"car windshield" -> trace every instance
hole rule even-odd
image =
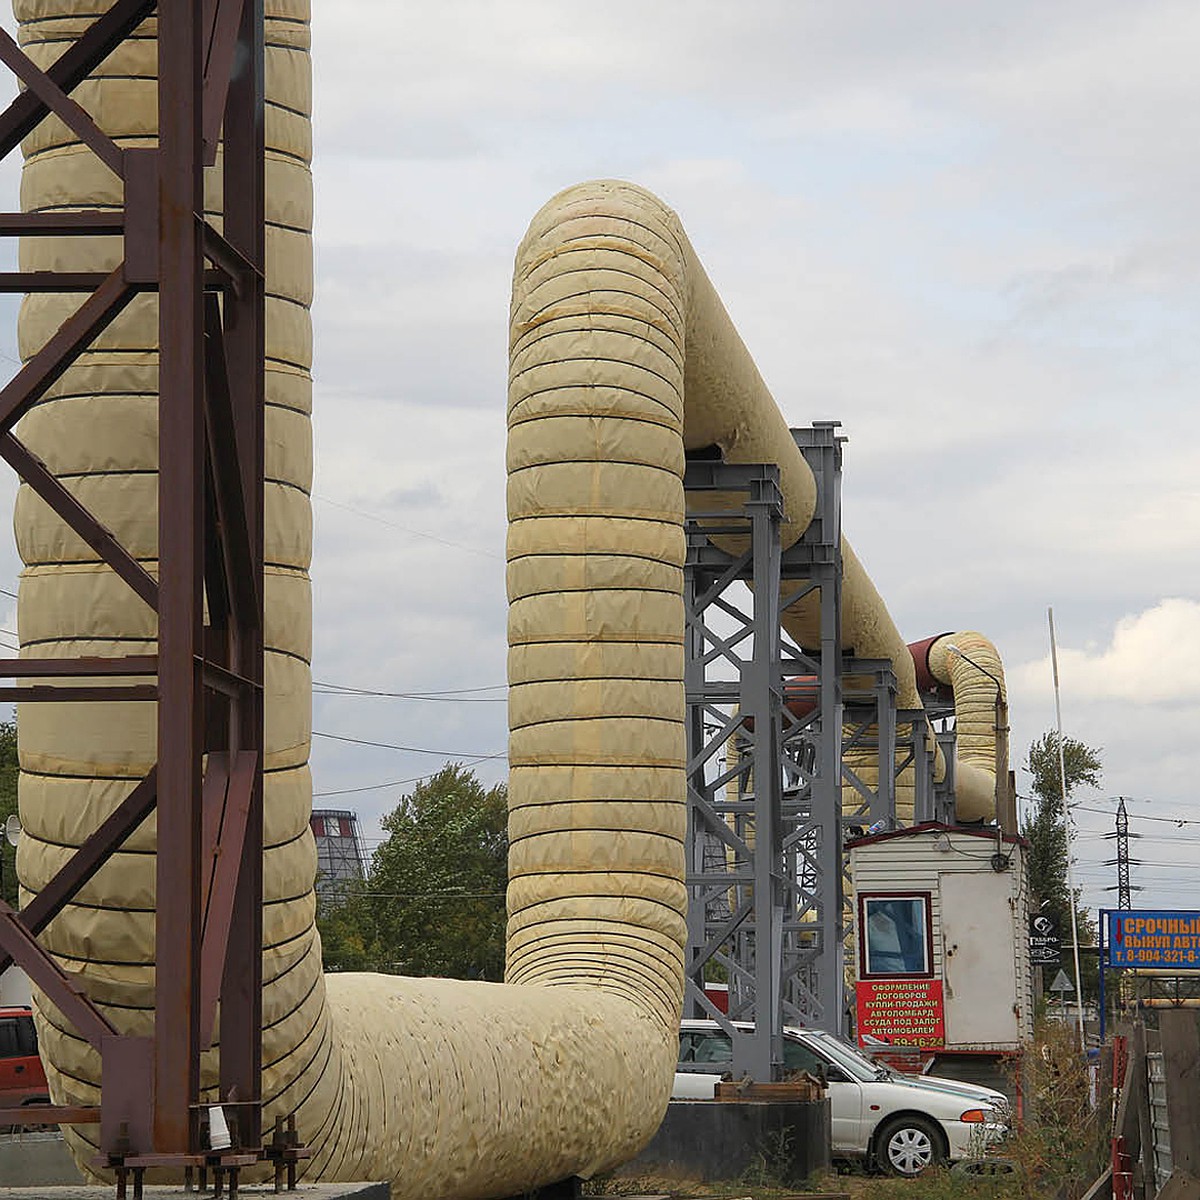
[[[805,1036],[815,1040],[823,1052],[833,1059],[856,1079],[866,1081],[887,1077],[890,1073],[887,1068],[871,1061],[860,1054],[852,1047],[840,1039],[823,1031],[815,1030],[804,1030]]]

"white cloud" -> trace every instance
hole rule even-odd
[[[512,254],[532,214],[552,193],[578,179],[615,174],[647,184],[674,206],[789,420],[841,419],[848,437],[844,494],[847,532],[907,636],[973,626],[995,639],[1010,665],[1014,756],[1052,723],[1044,608],[1060,616],[1068,732],[1104,749],[1107,789],[1190,803],[1196,762],[1173,722],[1193,699],[1163,693],[1196,673],[1185,620],[1161,598],[1199,596],[1200,412],[1193,403],[1200,376],[1200,243],[1194,220],[1200,87],[1190,60],[1200,17],[1176,0],[950,3],[839,3],[614,0],[599,13],[550,0],[458,0],[406,8],[385,0],[345,0],[317,8],[314,41],[317,228],[317,491],[393,522],[391,527],[317,502],[316,647],[319,677],[386,690],[480,685],[503,679],[504,605],[499,561],[396,529],[396,525],[502,555],[504,344]],[[503,742],[503,706],[319,700],[318,726],[411,745],[488,750]],[[314,756],[321,788],[417,775],[427,763],[390,752],[319,745]],[[1124,664],[1168,641],[1175,621],[1176,647],[1153,676],[1124,674]]]
[[[1166,598],[1150,609],[1120,618],[1107,645],[1082,648],[1063,646],[1058,652],[1061,687],[1091,702],[1106,700],[1136,701],[1146,705],[1200,703],[1200,603],[1184,598]],[[1016,677],[1020,684],[1033,689],[1050,676],[1051,664],[1048,654],[1044,659],[1019,666]]]

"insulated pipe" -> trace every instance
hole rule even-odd
[[[1002,662],[994,644],[981,634],[972,630],[938,636],[927,648],[927,663],[932,679],[952,689],[954,699],[956,747],[955,780],[956,813],[960,820],[970,821],[986,819],[995,813],[997,779],[1007,782],[1008,770],[1006,728],[1007,695]]]
[[[265,684],[267,705],[264,855],[264,1091],[270,1116],[308,1097],[301,1119],[323,1165],[353,1142],[355,1116],[341,1089],[348,1059],[331,1035],[313,920],[315,855],[308,827],[311,605],[309,586],[311,445],[310,404],[311,197],[307,5],[293,0],[268,0],[267,9],[266,451]],[[157,300],[142,294],[95,340],[20,423],[20,436],[153,574],[157,569]],[[39,890],[154,763],[156,731],[153,705],[20,705],[20,805],[25,829],[17,868],[26,894]],[[23,653],[61,657],[155,652],[155,615],[24,485],[17,495],[13,526],[23,563],[17,616]],[[149,818],[42,935],[43,944],[81,981],[119,1029],[134,1036],[152,1034],[154,997],[155,819]],[[25,211],[112,210],[122,205],[121,182],[56,118],[48,118],[25,138],[20,200]],[[72,94],[123,147],[154,145],[157,115],[155,21],[147,20]],[[21,44],[36,63],[46,67],[110,7],[107,0],[15,0]],[[41,1041],[54,1097],[67,1103],[95,1103],[99,1094],[98,1058],[54,1008],[38,1003]],[[20,251],[23,270],[110,271],[121,260],[120,238],[24,239]],[[79,297],[41,294],[23,300],[18,333],[21,356],[28,360],[79,302]],[[69,1126],[66,1137],[86,1170],[96,1129]],[[220,159],[206,188],[208,213],[219,225]]]
[[[939,634],[909,644],[908,648],[914,662],[918,690],[923,695],[932,695],[942,700],[953,701],[953,692],[950,686],[934,677],[929,662],[929,652],[932,646],[942,638],[952,638],[953,634]]]
[[[655,642],[683,640],[678,571],[652,539],[675,538],[683,500],[679,482],[685,452],[718,453],[727,462],[777,463],[784,500],[783,545],[788,547],[803,533],[815,508],[815,481],[768,390],[717,297],[673,212],[649,193],[631,184],[598,180],[557,195],[535,218],[517,256],[510,393],[510,589],[516,614],[529,605],[564,607],[589,590],[589,607],[622,602],[654,627]],[[889,659],[897,676],[899,704],[910,709],[920,705],[912,659],[871,581],[850,546],[843,540],[843,640],[857,655]],[[656,689],[667,683],[636,639],[605,649],[605,670],[625,688],[642,670],[652,670]],[[783,628],[802,646],[820,646],[819,605],[808,597],[782,613]],[[542,649],[549,671],[562,677],[554,690],[537,674],[539,712],[552,713],[562,701],[570,671],[557,653]],[[524,653],[517,648],[511,674],[514,730],[525,720]],[[704,509],[740,506],[740,497],[705,494]],[[623,733],[644,740],[656,726],[630,723]],[[623,545],[632,561],[615,553]]]

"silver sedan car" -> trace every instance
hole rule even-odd
[[[1003,1093],[982,1086],[927,1076],[906,1076],[870,1060],[844,1040],[822,1031],[787,1027],[784,1037],[784,1067],[792,1071],[804,1071],[826,1082],[831,1111],[833,1157],[861,1160],[897,1175],[912,1176],[931,1165],[977,1156],[1008,1134],[1010,1105]],[[681,1025],[680,1054],[673,1097],[677,1099],[708,1099],[732,1062],[731,1037],[714,1021],[686,1020]]]

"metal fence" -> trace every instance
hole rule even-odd
[[[1173,1167],[1167,1106],[1166,1079],[1163,1053],[1151,1052],[1146,1055],[1147,1078],[1153,1145],[1153,1156],[1156,1191],[1164,1186],[1172,1174]]]

